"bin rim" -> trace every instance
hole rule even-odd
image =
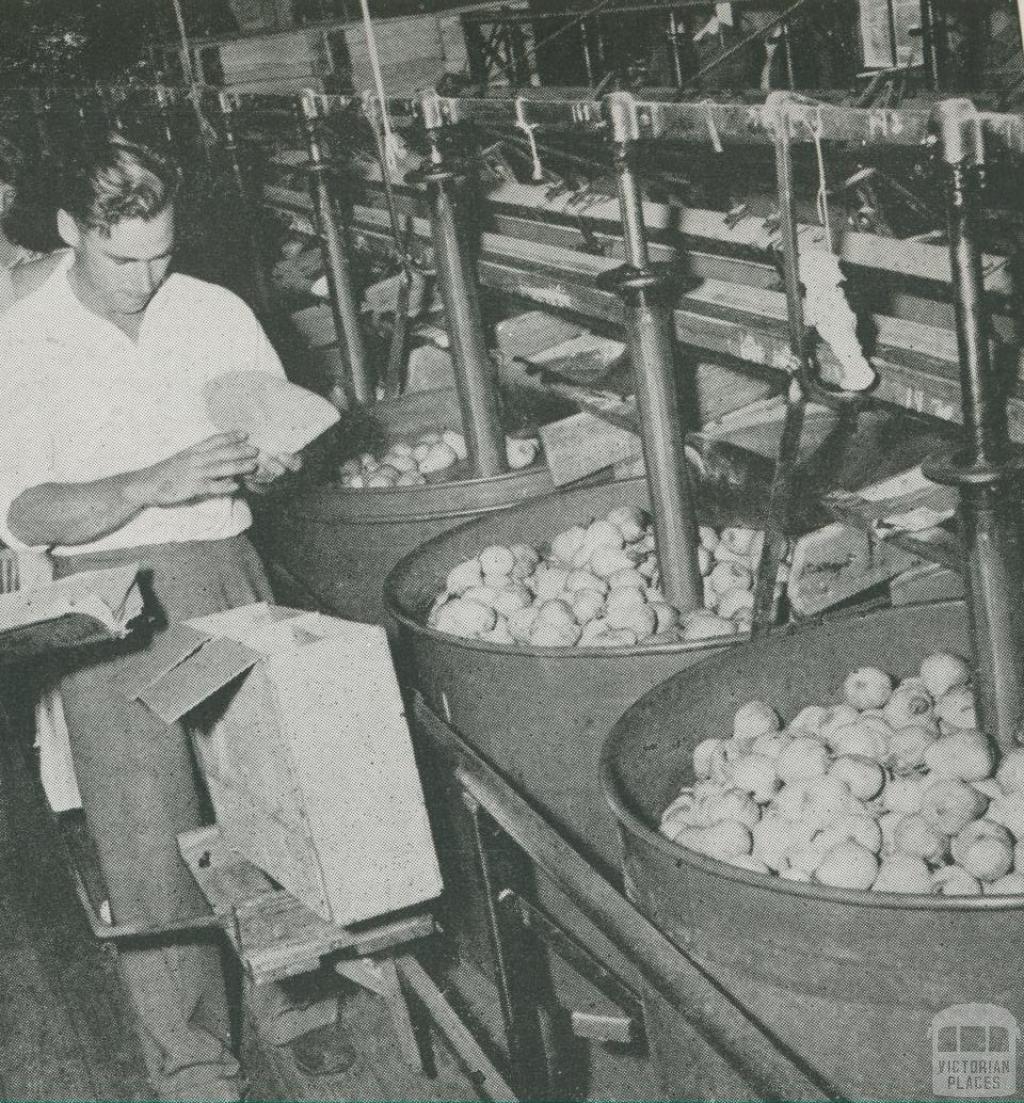
[[[623,832],[631,833],[656,850],[678,863],[684,862],[705,873],[731,880],[760,891],[785,893],[793,897],[866,908],[878,907],[921,910],[983,912],[1024,910],[1024,895],[945,896],[928,894],[906,894],[843,889],[811,882],[790,881],[779,876],[744,869],[686,848],[668,839],[630,808],[620,783],[616,764],[624,737],[623,722],[653,694],[657,693],[669,682],[692,675],[700,675],[704,663],[699,663],[674,674],[634,702],[613,726],[603,745],[599,768],[604,795]],[[787,637],[815,630],[817,624],[788,626],[784,633]],[[934,608],[964,608],[964,601],[949,600],[927,604]],[[878,610],[854,613],[846,619],[870,617]],[[782,635],[781,631],[753,646],[765,646]]]

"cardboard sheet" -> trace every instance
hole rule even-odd
[[[296,454],[338,421],[339,415],[335,407],[315,393],[264,372],[250,371],[232,371],[211,380],[205,387],[205,396],[210,420],[222,431],[241,430],[247,433],[251,443],[262,451],[275,455]]]

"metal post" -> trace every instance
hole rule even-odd
[[[234,123],[236,104],[235,98],[229,93],[221,92],[218,98],[223,127],[225,150],[228,155],[238,196],[241,202],[242,214],[246,224],[245,228],[249,255],[249,268],[254,300],[262,311],[270,310],[272,299],[270,283],[262,261],[260,242],[257,234],[255,213],[261,208],[249,186],[248,177],[243,166],[241,152]]]
[[[936,110],[948,183],[948,227],[959,353],[963,414],[968,446],[950,458],[927,465],[926,474],[935,481],[957,486],[961,495],[960,526],[970,621],[975,658],[979,724],[1005,750],[1014,746],[1024,718],[1024,568],[1015,477],[1019,476],[1021,461],[1011,459],[991,363],[980,253],[976,227],[976,207],[984,166],[984,142],[978,114],[970,100],[944,100]]]
[[[653,510],[656,542],[664,592],[668,600],[685,612],[703,607],[703,586],[697,558],[698,533],[695,503],[686,463],[677,384],[670,299],[671,272],[650,262],[639,186],[635,168],[636,145],[639,135],[636,101],[629,93],[611,93],[606,99],[614,156],[627,265],[602,274],[597,283],[604,289],[616,291],[624,301],[626,330],[640,417],[642,441]]]
[[[764,545],[757,573],[752,627],[755,635],[769,633],[772,626],[776,584],[787,543],[786,535],[792,510],[792,498],[805,412],[805,395],[800,379],[809,377],[808,353],[799,264],[798,226],[796,213],[792,153],[786,109],[788,95],[775,92],[766,105],[766,115],[773,128],[777,194],[780,217],[780,231],[789,339],[794,371],[786,396],[786,409],[766,515]]]
[[[334,384],[343,391],[349,388],[356,403],[373,404],[376,396],[373,377],[361,329],[360,318],[346,244],[330,181],[330,169],[325,160],[319,132],[320,106],[316,94],[306,91],[299,96],[300,116],[303,122],[310,158],[310,190],[316,215],[329,292],[329,299],[348,380],[338,379]]]
[[[669,53],[673,77],[673,84],[677,89],[683,86],[683,75],[682,60],[680,50],[680,32],[677,17],[675,10],[669,10],[669,28],[667,34]]]
[[[430,155],[426,167],[409,175],[410,183],[426,183],[436,271],[445,311],[455,368],[456,382],[470,462],[477,477],[492,477],[507,472],[508,466],[498,396],[497,369],[486,348],[478,291],[479,279],[472,263],[460,223],[462,212],[456,184],[457,174],[440,147],[440,131],[445,124],[439,96],[429,91],[419,98],[422,120],[430,145]]]
[[[941,77],[938,58],[938,53],[934,23],[934,16],[932,0],[920,0],[922,53],[924,68],[927,75],[929,86],[933,91],[939,91],[941,87]]]

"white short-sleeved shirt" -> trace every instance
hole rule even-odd
[[[137,343],[79,302],[68,281],[68,272],[75,258],[73,253],[59,265],[41,287],[18,302],[0,322],[0,375],[4,416],[0,424],[0,537],[15,547],[23,546],[7,529],[10,504],[27,488],[46,483],[84,483],[150,466],[218,432],[207,416],[202,389],[208,380],[231,370],[257,370],[283,376],[282,365],[255,317],[241,299],[225,289],[184,275],[171,274],[147,306]],[[119,529],[91,543],[51,549],[57,555],[180,542],[224,539],[246,531],[252,520],[248,505],[238,494],[172,507],[148,507]]]

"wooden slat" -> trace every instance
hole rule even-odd
[[[433,920],[429,914],[418,913],[355,928],[343,928],[329,924],[285,892],[274,888],[263,873],[228,848],[218,828],[206,827],[179,835],[179,850],[216,915],[236,914],[236,924],[227,932],[249,975],[258,983],[311,971],[317,967],[321,957],[342,949],[362,954],[375,952],[434,933]]]

